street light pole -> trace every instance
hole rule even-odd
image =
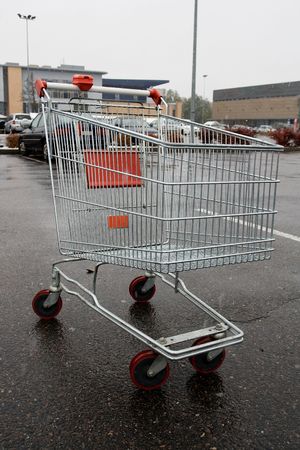
[[[198,4],[198,0],[195,0],[194,9],[194,22],[193,43],[193,52],[192,73],[192,81],[191,98],[191,102],[190,117],[191,121],[195,122],[195,107],[196,85],[196,64],[197,42],[197,18]]]
[[[202,75],[203,79],[203,99],[205,99],[205,81],[208,76],[209,75],[206,74]]]
[[[204,105],[205,99],[205,81],[208,75],[207,74],[203,74],[205,75],[202,75],[203,81],[203,96],[202,100],[201,117],[201,121],[203,124],[204,120],[204,114],[205,106],[204,108],[205,103]]]
[[[26,22],[26,38],[27,58],[27,103],[27,113],[29,113],[31,108],[30,105],[30,89],[29,70],[29,44],[28,25],[28,21],[36,19],[36,16],[27,15],[23,15],[19,13],[17,14],[20,19],[24,19]]]

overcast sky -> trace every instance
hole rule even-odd
[[[36,15],[37,19],[29,24],[30,60],[32,64],[57,66],[63,63],[83,65],[88,69],[107,71],[110,78],[136,78],[167,79],[171,81],[166,87],[175,89],[183,96],[190,96],[191,88],[193,24],[194,0],[34,0],[15,0],[11,2],[0,0],[0,63],[15,62],[26,64],[25,22],[17,18],[17,13]],[[300,0],[198,0],[197,80],[195,89],[199,95],[203,95],[203,74],[207,74],[204,94],[211,99],[213,90],[232,87],[300,80]]]

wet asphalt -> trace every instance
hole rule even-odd
[[[224,363],[218,372],[207,377],[197,376],[188,360],[170,364],[171,374],[167,383],[160,391],[141,392],[132,385],[128,369],[131,358],[146,347],[74,298],[63,293],[64,308],[55,321],[43,322],[32,312],[31,301],[37,290],[49,287],[52,262],[60,258],[57,248],[49,172],[45,163],[13,155],[0,155],[0,245],[1,267],[0,362],[0,449],[137,449],[299,449],[299,370],[300,242],[278,236],[271,261],[183,273],[183,278],[190,289],[243,329],[246,338],[242,344],[229,349]],[[127,320],[156,336],[202,327],[201,320],[188,303],[159,282],[157,294],[149,306],[134,305],[128,293],[128,284],[140,272],[106,265],[99,277],[98,294],[104,303]],[[277,207],[279,211],[275,224],[276,230],[300,236],[300,153],[282,154]],[[72,275],[88,285],[92,281],[86,270],[91,263],[81,263],[75,268],[69,268]]]

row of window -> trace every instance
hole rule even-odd
[[[213,99],[214,102],[225,101],[231,101],[250,100],[264,99],[279,98],[292,97],[296,97],[297,95],[278,94],[278,95],[256,95],[244,97],[245,96],[238,96],[231,98],[229,97],[228,99],[225,95],[224,97],[218,96],[216,95]]]

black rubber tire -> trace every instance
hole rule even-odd
[[[20,142],[19,145],[19,149],[21,156],[27,156],[29,155],[29,151],[27,150],[25,145],[24,142]]]
[[[154,351],[150,350],[146,350],[139,353],[133,358],[130,364],[130,376],[133,383],[140,389],[147,391],[155,390],[160,388],[168,379],[170,370],[168,365],[160,372],[153,377],[150,377],[146,374],[149,368],[158,355]]]
[[[132,280],[132,281],[129,286],[129,292],[131,296],[135,301],[139,302],[144,303],[148,301],[154,296],[156,291],[156,287],[155,285],[150,288],[147,292],[143,293],[142,290],[141,290],[147,280],[147,276],[141,276]]]
[[[62,306],[62,300],[60,296],[55,304],[48,308],[44,308],[44,303],[48,297],[50,293],[51,292],[47,289],[48,290],[42,290],[37,293],[33,299],[32,304],[33,311],[42,319],[46,320],[50,320],[54,318],[58,315],[61,310]]]
[[[47,145],[48,144],[44,143],[43,148],[43,157],[44,161],[48,163],[48,154]]]
[[[222,365],[226,355],[224,348],[223,351],[212,360],[210,362],[207,358],[207,353],[203,353],[196,355],[190,357],[189,360],[192,365],[197,372],[203,375],[208,375],[214,372]],[[210,336],[206,336],[195,341],[194,346],[206,343],[211,341],[214,339]]]

